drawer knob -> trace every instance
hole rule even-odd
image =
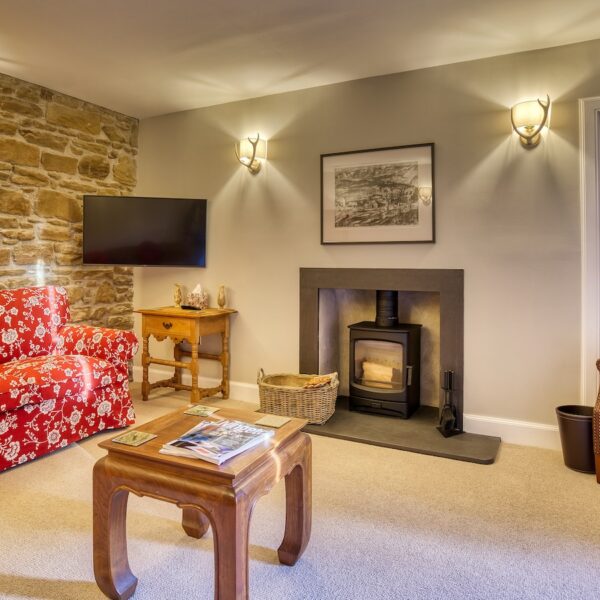
[[[172,328],[173,324],[170,322],[163,322],[162,324],[164,328],[168,330],[168,329]]]

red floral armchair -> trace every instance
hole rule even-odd
[[[106,429],[124,427],[135,422],[128,383],[128,362],[138,349],[137,338],[132,332],[78,325],[67,325],[70,315],[67,294],[65,288],[49,286],[0,291],[0,471],[25,462]]]

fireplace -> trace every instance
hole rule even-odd
[[[349,325],[350,332],[349,345],[349,403],[350,409],[354,410],[407,418],[420,406],[420,356],[421,324],[398,324],[398,292],[394,290],[377,290],[376,321],[365,321]]]
[[[388,290],[399,291],[403,299],[406,294],[433,294],[438,298],[439,338],[434,365],[435,371],[435,386],[429,370],[420,374],[420,404],[425,409],[434,404],[439,411],[444,403],[444,391],[441,386],[441,374],[448,370],[454,372],[453,402],[457,416],[457,428],[462,430],[463,403],[463,301],[464,275],[462,269],[380,269],[300,268],[300,372],[307,373],[326,372],[342,369],[342,364],[350,366],[349,344],[336,346],[336,333],[338,326],[350,333],[347,325],[360,322],[371,315],[372,308],[363,314],[359,310],[356,318],[344,322],[335,320],[337,308],[334,301],[325,311],[326,320],[320,319],[321,295],[323,301],[338,292],[357,290]],[[428,352],[432,349],[430,334],[421,340],[423,355],[421,369],[427,363],[431,369],[432,359]],[[410,343],[406,337],[404,348],[406,365],[413,366],[411,383],[416,382],[413,363],[408,355]],[[346,355],[345,347],[349,352],[337,369],[334,361],[327,358],[320,368],[320,357],[332,357]],[[416,314],[403,320],[424,323]],[[376,332],[385,333],[386,327],[376,326]],[[432,425],[438,425],[438,418],[434,417]],[[406,369],[402,375],[406,378],[410,370]],[[407,393],[406,402],[411,403]]]

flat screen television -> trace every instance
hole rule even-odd
[[[83,200],[83,263],[90,265],[106,264],[117,265],[206,267],[206,229],[207,201],[203,199],[189,199],[84,195]]]

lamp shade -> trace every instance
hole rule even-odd
[[[254,155],[254,149],[249,137],[239,141],[239,157],[240,161],[248,165],[252,162],[252,159],[266,160],[267,155],[267,140],[260,138],[256,144],[256,152]]]
[[[540,140],[540,133],[547,123],[550,104],[550,99],[547,95],[545,101],[538,99],[521,102],[515,105],[511,109],[511,119],[512,125],[515,131],[520,137],[522,145],[528,148],[536,147]]]
[[[512,117],[515,129],[519,130],[530,131],[536,128],[541,124],[543,124],[545,117],[545,111],[541,104],[536,99],[519,103],[512,107]]]

